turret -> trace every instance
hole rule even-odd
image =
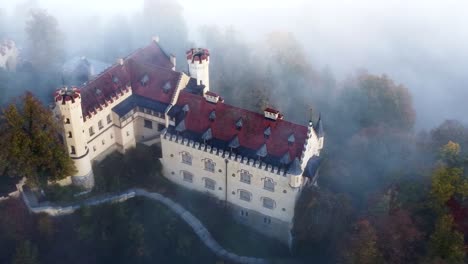
[[[71,175],[73,184],[90,189],[94,186],[94,178],[87,144],[83,128],[84,126],[81,104],[81,97],[79,89],[75,88],[68,88],[64,87],[55,92],[55,103],[63,119],[64,137],[69,154],[74,162],[77,172],[75,175]]]
[[[203,93],[209,92],[209,57],[210,55],[208,49],[197,48],[193,48],[186,52],[189,69],[189,75],[197,80],[197,85],[204,85]]]

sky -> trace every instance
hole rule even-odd
[[[445,119],[458,119],[468,122],[468,108],[465,102],[468,97],[468,27],[468,1],[427,1],[333,0],[323,0],[315,1],[293,0],[284,1],[274,0],[180,0],[189,29],[191,39],[198,42],[198,27],[205,25],[232,26],[242,33],[247,41],[256,42],[262,39],[266,33],[277,30],[290,31],[299,39],[312,63],[318,69],[327,67],[333,71],[339,79],[343,80],[360,70],[365,69],[374,74],[386,74],[396,81],[408,87],[412,93],[417,113],[417,125],[422,128],[433,126]],[[117,14],[133,14],[140,11],[143,0],[39,0],[41,5],[55,15],[76,23],[80,22],[80,17],[93,15],[110,16]],[[0,6],[10,10],[23,0],[1,0]]]

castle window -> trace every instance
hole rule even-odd
[[[92,125],[89,129],[89,135],[92,136],[95,134],[93,126]]]
[[[205,184],[205,188],[212,190],[216,190],[215,189],[216,182],[213,180],[208,178],[204,178]]]
[[[65,119],[65,124],[70,124],[70,119],[68,118]]]
[[[248,217],[248,211],[241,210],[240,212],[241,216],[246,217]]]
[[[189,164],[187,165],[192,165],[192,156],[187,152],[182,152],[181,157],[182,155],[182,163]]]
[[[252,175],[247,171],[243,170],[241,170],[240,177],[240,181],[245,183],[249,184],[251,183],[251,179]]]
[[[216,114],[214,110],[211,112],[210,112],[209,116],[209,120],[212,121],[214,121],[216,118]]]
[[[93,146],[93,151],[95,152],[97,150],[96,146]]]
[[[188,182],[192,183],[193,181],[193,174],[190,174],[192,173],[186,171],[182,171],[183,180],[187,182]]]
[[[153,124],[151,120],[149,120],[145,119],[144,122],[144,127],[149,129],[153,129]]]
[[[130,132],[128,130],[126,133],[127,136],[130,136]]]
[[[205,166],[205,170],[209,171],[210,172],[214,172],[215,170],[215,164],[212,160],[208,159],[205,159],[204,166]]]
[[[263,200],[263,207],[270,209],[274,209],[276,205],[276,204],[274,200],[270,198],[264,197]]]
[[[105,140],[102,140],[102,145],[105,145]]]
[[[74,146],[71,146],[71,154],[76,154],[76,151]]]
[[[103,128],[102,120],[99,120],[98,123],[98,128],[101,129]]]
[[[270,191],[274,192],[275,184],[275,182],[270,178],[265,178],[264,181],[264,189]]]
[[[158,124],[158,131],[162,131],[165,127],[163,124]]]
[[[110,138],[113,139],[113,134],[110,134]]]
[[[271,224],[271,218],[269,217],[264,217],[264,223],[267,224]]]
[[[68,138],[72,138],[72,132],[68,132]]]
[[[250,202],[251,200],[252,194],[250,192],[243,190],[239,190],[239,198],[244,201]]]
[[[111,117],[111,116],[109,113],[107,116],[107,124],[110,124],[112,122]]]

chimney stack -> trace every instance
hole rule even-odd
[[[173,66],[172,70],[175,70],[176,66],[176,59],[175,55],[171,54],[170,56],[170,60]]]
[[[123,58],[119,58],[117,61],[118,64],[122,66],[124,63],[124,59]]]

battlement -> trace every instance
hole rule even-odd
[[[208,49],[198,48],[192,48],[186,52],[188,62],[194,63],[197,62],[201,64],[204,62],[209,62],[209,58],[210,54]]]

